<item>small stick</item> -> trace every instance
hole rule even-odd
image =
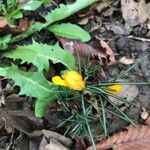
[[[141,40],[139,41],[146,42],[150,42],[150,39],[137,37],[130,35],[131,36],[127,36],[127,38],[132,39]]]

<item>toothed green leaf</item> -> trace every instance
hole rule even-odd
[[[0,76],[4,76],[11,79],[15,81],[15,83],[13,84],[20,86],[20,90],[19,95],[24,95],[34,97],[38,98],[37,99],[35,106],[35,113],[37,117],[42,117],[45,113],[46,112],[49,105],[50,104],[55,100],[54,98],[57,93],[58,89],[54,84],[46,80],[44,76],[40,73],[36,72],[26,72],[22,71],[15,66],[13,64],[13,66],[5,68],[0,67]]]
[[[76,0],[76,2],[74,3],[69,5],[68,3],[68,5],[60,4],[59,7],[48,13],[45,17],[45,18],[48,23],[52,23],[63,19],[68,17],[73,14],[90,5],[97,1],[100,1],[98,0]]]
[[[43,71],[43,69],[49,70],[49,60],[50,60],[54,63],[61,63],[67,67],[68,69],[73,70],[75,69],[75,60],[72,54],[68,51],[63,50],[58,44],[51,46],[46,44],[38,43],[34,41],[32,41],[34,42],[30,45],[19,46],[14,50],[6,52],[4,55],[5,56],[9,58],[17,59],[21,59],[24,62],[32,63],[37,67],[39,71]]]
[[[68,5],[61,4],[55,9],[50,12],[48,12],[48,14],[44,17],[46,20],[46,22],[45,23],[41,23],[41,26],[37,28],[37,25],[35,25],[34,24],[27,29],[27,31],[22,33],[17,36],[13,37],[13,40],[12,38],[11,43],[13,43],[17,41],[21,41],[20,40],[25,38],[28,37],[34,33],[36,33],[36,32],[41,30],[42,29],[47,27],[51,24],[58,21],[62,20],[66,18],[83,9],[89,6],[95,2],[99,1],[101,0],[76,0],[76,2],[72,4],[68,4]],[[36,22],[34,23],[36,24]]]
[[[46,80],[44,76],[40,73],[36,72],[26,72],[19,70],[16,66],[12,66],[10,67],[4,68],[0,67],[0,75],[11,79],[15,81],[15,85],[21,86],[20,87],[20,91],[19,95],[24,95],[24,94],[28,96],[37,97],[39,99],[47,98],[54,94],[53,91],[56,90],[56,86],[50,82]]]

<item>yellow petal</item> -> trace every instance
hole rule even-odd
[[[53,77],[52,78],[52,82],[57,85],[66,86],[68,86],[67,82],[64,80],[59,76],[55,76]]]
[[[110,93],[115,94],[121,93],[119,92],[122,90],[122,86],[120,85],[111,85],[113,86],[108,86],[108,89],[107,89]]]
[[[62,75],[62,76],[65,80],[69,78],[71,78],[75,80],[82,80],[82,77],[78,72],[74,71],[65,71]]]
[[[85,87],[85,83],[82,77],[78,72],[74,71],[66,71],[62,74],[62,78],[64,78],[64,80],[68,83],[68,87],[74,90],[83,90]]]

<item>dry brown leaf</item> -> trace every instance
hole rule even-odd
[[[138,13],[137,9],[138,7],[138,3],[133,0],[121,0],[121,3],[122,15],[127,25],[128,24],[130,26],[136,26],[139,22]]]
[[[147,110],[145,109],[147,108],[142,108],[141,117],[144,121],[145,120],[148,118],[149,114]]]
[[[86,148],[85,140],[81,138],[79,139],[75,139],[76,143],[75,141],[75,149],[78,150],[85,150]]]
[[[68,138],[55,132],[47,130],[42,130],[43,135],[47,138],[46,139],[50,140],[53,139],[57,140],[58,141],[64,145],[68,147],[70,147],[72,145],[72,141]]]
[[[101,48],[102,46],[105,50],[106,55],[109,57],[108,60],[108,65],[107,63],[108,66],[112,65],[116,62],[114,53],[113,52],[113,51],[107,43],[102,40],[100,40]]]
[[[19,27],[22,31],[26,31],[29,25],[28,20],[26,19],[20,19],[19,22]]]
[[[105,2],[102,3],[101,1],[98,5],[95,6],[97,7],[95,7],[98,12],[99,13],[103,12],[105,9],[109,7],[109,4]]]
[[[8,26],[7,27],[6,21],[8,20],[3,20],[5,21],[1,22],[1,16],[0,18],[0,28],[5,28],[2,30],[0,30],[0,33],[5,34],[11,34],[15,35],[23,32],[26,31],[29,26],[29,23],[27,19],[25,18],[19,20],[19,24],[18,27],[14,28],[12,28]]]
[[[112,137],[108,138],[108,139],[98,143],[96,146],[97,150],[106,150],[110,148],[115,148],[115,150],[149,150],[150,148],[150,128],[149,126],[141,125],[143,126],[138,126],[139,130],[131,125],[127,127],[126,130],[113,135]],[[86,149],[88,150],[92,150],[92,146],[91,146]]]
[[[40,130],[42,134],[42,135],[39,136],[42,136],[43,135],[42,139],[39,145],[39,146],[38,150],[71,150],[68,148],[72,147],[73,143],[72,140],[60,134],[59,134],[56,132],[48,130],[43,130],[45,129],[41,130]]]
[[[50,144],[46,145],[45,149],[48,150],[71,150],[65,146],[61,143],[55,139],[51,139],[50,142]]]
[[[0,15],[0,28],[4,28],[8,23],[6,18],[5,17],[1,17]]]
[[[111,16],[113,14],[114,10],[114,8],[110,7],[112,8],[110,8],[104,12],[103,11],[103,16],[106,17]]]
[[[98,60],[96,59],[98,59],[99,64],[103,64],[102,59],[106,59],[105,60],[107,59],[107,55],[106,55],[102,52],[98,51],[100,50],[95,49],[91,46],[85,43],[79,41],[66,39],[64,38],[59,38],[60,41],[63,46],[63,48],[70,50],[71,52],[77,56],[80,56],[82,58],[90,58]]]
[[[80,25],[85,25],[89,22],[89,18],[85,17],[87,18],[83,18],[77,23]]]
[[[16,96],[18,95],[12,94],[14,95],[7,96],[5,100],[5,107],[0,109],[0,116],[5,122],[5,126],[7,130],[9,133],[13,133],[15,130],[16,129],[21,132],[29,136],[34,136],[35,134],[33,133],[35,130],[43,127],[43,121],[40,119],[36,118],[34,112],[28,109],[28,104],[26,102],[27,99],[22,97]]]
[[[129,59],[124,56],[125,57],[120,58],[119,62],[126,65],[130,65],[134,63],[134,59]]]
[[[150,21],[150,13],[149,9],[150,7],[150,3],[146,3],[145,0],[141,0],[138,2],[134,0],[121,0],[121,3],[122,15],[127,25],[128,24],[129,26],[133,26],[131,27],[138,25],[139,23],[143,23],[147,20],[149,19]]]
[[[150,3],[147,3],[147,5],[145,1],[147,0],[140,0],[138,7],[138,11],[139,19],[140,23],[144,23],[148,18],[150,22],[150,10],[149,12],[150,7]]]
[[[150,116],[145,120],[144,124],[145,122],[145,125],[150,126]]]

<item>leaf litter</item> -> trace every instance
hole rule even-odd
[[[114,13],[118,12],[118,5],[113,3],[105,4],[97,9],[97,13],[94,12],[94,17],[89,17],[82,22],[81,21],[81,25],[84,25],[86,29],[91,30],[86,27],[92,24],[91,22],[95,19],[95,16],[98,18],[100,16],[102,20],[101,24],[97,18],[96,22],[97,26],[93,28],[91,34],[101,37],[98,43],[98,45],[102,48],[98,48],[90,44],[77,41],[59,38],[59,39],[64,47],[71,50],[74,53],[81,53],[81,56],[85,57],[89,57],[92,59],[97,60],[99,64],[106,64],[108,69],[112,68],[117,71],[122,68],[131,64],[130,60],[124,60],[122,65],[118,61],[122,56],[126,56],[126,58],[134,58],[141,54],[141,52],[145,51],[149,48],[149,44],[145,42],[137,43],[136,39],[137,39],[139,35],[147,36],[149,33],[137,26],[141,23],[147,25],[146,21],[148,18],[148,13],[146,13],[149,7],[149,3],[145,3],[145,1],[140,1],[140,5],[137,6],[138,14],[135,13],[135,19],[138,15],[138,21],[136,22],[134,18],[130,18],[129,11],[126,10],[127,16],[128,17],[124,17],[124,11],[122,11],[123,16],[126,24],[131,25],[130,30],[132,31],[135,38],[134,40],[124,40],[125,46],[119,47],[116,43],[120,43],[119,38],[122,37],[126,34],[122,20],[118,14],[119,21],[121,21],[117,25],[117,31],[119,27],[121,30],[116,32],[116,28],[104,30],[108,21],[110,24],[110,15],[112,15],[111,19],[117,19],[117,16],[114,17]],[[33,111],[31,111],[33,104],[28,100],[23,99],[15,95],[14,98],[8,96],[9,94],[16,93],[16,91],[8,89],[11,91],[3,90],[8,94],[4,100],[6,103],[6,109],[2,109],[3,119],[6,123],[6,129],[11,132],[15,132],[15,129],[20,131],[19,140],[16,139],[14,143],[19,141],[21,143],[26,143],[25,145],[29,146],[29,149],[38,149],[37,143],[41,144],[41,140],[44,144],[44,149],[46,145],[51,144],[50,139],[45,138],[41,132],[43,128],[48,128],[48,129],[57,131],[58,130],[49,124],[45,126],[43,123],[43,119],[37,119],[34,115]],[[117,134],[117,140],[113,139],[113,145],[117,145],[121,149],[128,149],[126,142],[130,145],[137,149],[148,147],[149,145],[147,138],[149,138],[149,130],[148,125],[150,124],[145,123],[146,125],[139,126],[142,132],[138,134],[138,130],[130,126],[126,127],[124,131]],[[24,20],[23,26],[20,22],[21,32],[27,31],[28,27],[29,22]],[[52,144],[57,145],[57,142],[62,145],[67,149],[71,147],[63,143],[58,139],[52,139]],[[81,147],[83,150],[88,145],[86,140],[82,140],[85,142],[77,142],[79,143],[77,147]],[[110,133],[115,134],[117,129],[117,131],[122,129],[124,125],[117,123],[118,127]],[[112,143],[104,141],[103,146],[108,146],[107,148],[112,146]],[[147,117],[147,113],[142,115],[140,111],[137,112],[136,117],[141,114],[143,119]],[[54,104],[47,113],[51,113],[51,109],[59,109],[57,105]],[[138,79],[142,77],[143,73],[140,68]],[[114,124],[116,120],[110,114],[109,119],[112,119]],[[145,104],[140,103],[140,106],[148,103],[148,100],[144,99]],[[146,142],[146,145],[137,145],[141,142]],[[112,76],[113,72],[111,73],[107,73],[108,76]],[[142,111],[144,112],[150,111],[146,107],[146,111]],[[147,73],[147,69],[144,69],[145,74]],[[123,33],[118,35],[121,37],[116,38],[119,33]],[[133,80],[137,79],[131,75]],[[17,100],[14,105],[13,106],[13,101]],[[20,28],[18,32],[14,32],[15,34],[20,32]],[[23,107],[28,110],[22,110]],[[2,130],[5,130],[5,127],[3,126]],[[25,146],[20,144],[20,148],[21,147]],[[139,45],[143,45],[141,49]],[[139,91],[139,95],[143,92]],[[16,108],[18,110],[10,110]],[[38,138],[42,135],[42,139]],[[36,140],[32,138],[36,136]],[[126,7],[127,10],[131,7]],[[7,25],[5,21],[5,28]],[[97,133],[99,136],[100,134],[98,131]],[[102,44],[99,43],[103,40]],[[139,99],[141,100],[144,96]],[[27,114],[32,114],[31,116]],[[28,101],[29,103],[24,102]],[[132,134],[134,135],[132,138]],[[79,139],[77,136],[77,140]],[[135,26],[133,25],[138,24]],[[117,69],[116,67],[117,62]],[[137,103],[137,101],[134,102]],[[134,109],[131,110],[134,111]],[[49,132],[49,130],[46,131]],[[143,139],[140,138],[143,137]]]
[[[97,150],[105,150],[110,148],[114,148],[114,146],[116,150],[129,150],[133,149],[142,150],[146,150],[150,149],[150,144],[149,140],[150,134],[150,125],[148,121],[147,124],[148,125],[138,125],[137,128],[136,128],[131,125],[123,129],[125,130],[115,134],[106,140],[99,142],[96,147],[97,147]],[[86,149],[88,150],[92,150],[92,147],[90,147]],[[150,116],[148,119],[149,120]]]
[[[62,47],[71,51],[71,52],[77,56],[78,56],[82,58],[90,58],[94,60],[99,62],[99,64],[104,65],[104,64],[109,65],[111,65],[115,63],[116,61],[115,62],[115,57],[113,52],[111,48],[109,47],[107,43],[101,40],[100,43],[101,48],[102,46],[102,50],[96,49],[98,48],[94,48],[90,45],[79,41],[64,39],[66,38],[60,38],[59,36],[59,39],[61,43],[64,46]]]

